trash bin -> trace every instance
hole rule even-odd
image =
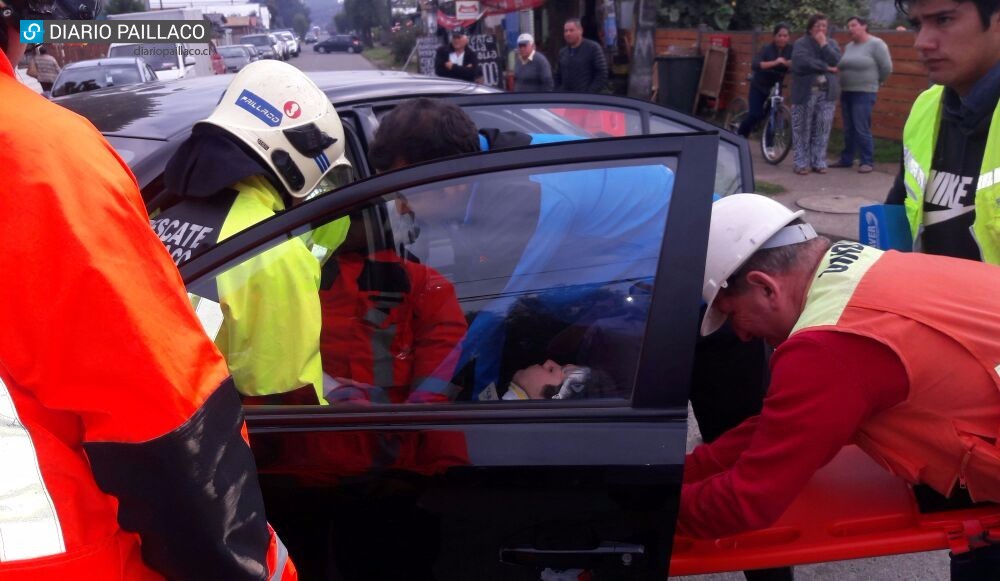
[[[657,69],[658,83],[658,91],[657,100],[658,104],[686,113],[692,113],[697,95],[703,61],[702,56],[684,56],[666,55],[656,57],[655,61]]]

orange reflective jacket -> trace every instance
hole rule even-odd
[[[178,272],[150,227],[135,180],[122,160],[87,120],[37,95],[16,81],[7,58],[0,57],[0,278],[0,578],[5,580],[205,578],[228,579],[294,578],[294,569],[265,519],[252,456],[244,438],[242,413],[223,359],[204,334],[188,302]]]
[[[909,398],[865,423],[854,442],[894,473],[912,483],[923,483],[948,496],[957,484],[967,488],[973,500],[1000,502],[1000,447],[996,446],[1000,428],[1000,311],[995,297],[1000,285],[1000,268],[972,261],[921,254],[886,253],[851,242],[835,243],[821,263],[808,293],[806,306],[793,331],[822,329],[853,333],[872,338],[890,347],[901,359],[909,379]]]

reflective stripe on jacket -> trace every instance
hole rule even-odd
[[[925,191],[931,175],[932,163],[937,141],[940,122],[944,87],[937,84],[919,95],[904,126],[903,138],[904,158],[904,183],[908,194],[904,203],[914,243],[918,245],[923,225],[923,211]],[[984,261],[993,264],[1000,264],[1000,104],[993,114],[976,189],[975,206],[976,214],[973,231]]]
[[[329,276],[328,288],[320,292],[323,325],[321,348],[325,373],[332,378],[345,378],[378,388],[364,391],[364,399],[383,403],[450,401],[458,391],[450,381],[457,361],[445,362],[466,332],[467,324],[452,283],[432,268],[400,258],[394,250],[381,250],[366,256],[358,253],[335,254],[323,270],[335,272]]]
[[[128,580],[166,578],[264,579],[276,574],[294,575],[294,567],[280,568],[279,543],[267,526],[252,455],[242,433],[242,412],[222,358],[203,332],[185,294],[179,273],[150,227],[138,187],[126,165],[96,129],[83,118],[43,98],[16,81],[8,60],[0,58],[0,208],[0,501],[0,579],[6,581],[72,579]]]
[[[855,443],[897,475],[912,483],[924,483],[947,496],[957,484],[967,488],[974,501],[1000,501],[1000,450],[995,443],[1000,431],[1000,310],[994,297],[1000,285],[1000,269],[971,261],[928,255],[880,251],[854,242],[835,243],[822,260],[807,295],[805,308],[792,332],[823,329],[858,334],[885,344],[899,356],[909,378],[909,393],[906,401],[872,418],[855,434]]]

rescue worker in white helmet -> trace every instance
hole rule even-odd
[[[123,160],[88,120],[36,94],[17,80],[13,67],[26,53],[18,32],[40,37],[35,21],[92,19],[101,9],[98,0],[0,0],[0,245],[0,457],[0,580],[16,581],[176,579],[295,580],[298,574],[281,542],[268,525],[239,401],[224,361],[205,334],[192,308],[176,268],[150,228],[137,183]]]
[[[771,360],[771,382],[762,412],[708,444],[697,447],[686,459],[677,530],[703,539],[727,536],[773,525],[814,474],[848,444],[855,444],[892,472],[912,484],[923,483],[945,496],[968,493],[972,501],[1000,502],[1000,448],[997,443],[1000,414],[1000,311],[991,292],[1000,285],[1000,268],[967,260],[916,253],[884,252],[849,240],[832,243],[780,203],[756,194],[735,194],[713,203],[703,290],[708,308],[701,327],[703,336],[717,331],[727,319],[740,339],[761,338],[776,348]],[[976,578],[998,579],[995,558],[990,572]]]
[[[312,196],[351,181],[351,167],[345,156],[344,135],[340,120],[328,98],[306,75],[291,65],[275,61],[258,61],[244,68],[234,79],[211,115],[193,127],[192,134],[168,162],[164,178],[167,191],[181,200],[151,220],[152,226],[178,264],[197,256],[227,238]],[[305,241],[297,237],[238,265],[215,279],[215,288],[191,290],[202,300],[218,301],[224,318],[215,340],[226,358],[237,387],[249,403],[316,403],[322,388],[322,367],[319,352],[321,320],[318,293],[321,266]],[[350,221],[342,219],[312,233],[311,242],[332,250],[342,242]]]

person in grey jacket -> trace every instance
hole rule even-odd
[[[798,175],[808,174],[810,170],[823,174],[827,172],[826,152],[836,103],[839,93],[839,86],[836,66],[842,56],[837,42],[827,36],[828,20],[824,14],[816,13],[808,19],[807,34],[794,43],[792,54],[792,80],[791,93],[794,157],[794,170]]]
[[[559,51],[558,66],[554,77],[555,85],[557,91],[599,93],[607,87],[608,77],[608,67],[604,52],[599,44],[583,37],[582,24],[578,18],[569,18],[564,25],[564,40],[568,44]]]
[[[841,87],[841,112],[844,125],[844,148],[835,167],[852,168],[856,149],[860,158],[859,173],[870,173],[873,169],[873,156],[874,144],[871,129],[871,119],[878,89],[888,78],[892,71],[892,62],[889,49],[883,40],[868,33],[866,20],[858,16],[853,16],[847,21],[851,38],[838,65]]]
[[[536,51],[534,40],[532,34],[524,33],[518,37],[518,45],[513,65],[514,85],[514,90],[518,92],[535,92],[552,91],[554,85],[551,67],[548,61],[544,55]]]

